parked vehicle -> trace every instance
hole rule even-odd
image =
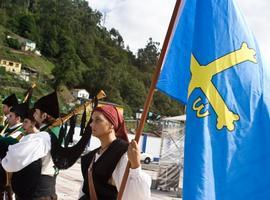
[[[141,152],[141,161],[142,161],[146,164],[148,164],[152,162],[154,158],[153,159],[153,155],[143,152]]]

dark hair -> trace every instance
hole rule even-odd
[[[33,108],[29,110],[28,111],[27,115],[28,116],[24,117],[34,122],[36,121],[33,115],[35,111],[35,109]]]
[[[23,119],[20,115],[13,111],[10,111],[10,113],[14,113],[15,117],[20,117],[20,122],[24,121],[23,120]]]
[[[25,119],[29,119],[31,122],[35,124],[35,127],[39,129],[39,125],[35,119],[33,115],[35,111],[35,109],[33,108],[29,110],[28,109],[27,117],[26,115]]]
[[[45,112],[41,110],[40,109],[40,113],[41,115],[45,113],[47,114],[47,116],[44,120],[43,123],[48,124],[52,124],[55,120],[56,119],[52,117],[52,116]]]

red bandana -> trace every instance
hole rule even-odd
[[[106,105],[101,107],[96,107],[93,111],[93,112],[96,111],[100,112],[113,124],[116,135],[116,137],[120,138],[128,142],[128,139],[127,132],[124,120],[122,114],[113,106],[110,105]]]

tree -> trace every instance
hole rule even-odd
[[[136,112],[138,108],[142,107],[146,98],[146,90],[144,85],[143,82],[130,75],[129,75],[122,81],[121,88],[121,94],[124,98],[124,102],[131,107],[133,112],[135,113]],[[126,98],[127,96],[129,98]]]
[[[57,79],[56,84],[56,86],[60,84],[65,84],[70,87],[73,87],[78,85],[82,82],[82,78],[83,66],[80,59],[76,53],[72,40],[63,33],[65,32],[61,32],[59,37],[58,44],[62,47],[59,51],[60,55],[58,61],[59,59],[57,66],[54,70],[53,73]]]
[[[6,25],[6,22],[8,18],[6,13],[5,9],[1,9],[0,7],[0,24],[5,25]]]
[[[145,72],[153,72],[154,67],[156,66],[158,57],[160,53],[158,48],[159,44],[158,42],[153,42],[152,38],[149,38],[149,40],[147,43],[146,47],[143,49],[139,49],[137,55],[138,53],[138,66],[140,69],[141,70]]]
[[[27,14],[22,14],[19,18],[18,31],[20,35],[26,38],[36,41],[40,40],[39,39],[38,35],[37,30],[35,19],[33,15],[31,14],[25,13]]]
[[[116,29],[112,28],[110,31],[111,36],[112,40],[116,43],[117,46],[124,48],[124,42],[122,37],[118,31]]]
[[[158,91],[156,92],[155,93],[153,99],[153,104],[151,110],[155,113],[159,113],[157,114],[168,116],[172,116],[181,115],[185,113],[185,107],[178,102],[172,99]]]
[[[105,90],[107,96],[107,100],[124,106],[127,115],[129,116],[143,106],[151,80],[152,75],[158,59],[160,51],[158,43],[149,38],[144,48],[139,49],[136,57],[129,49],[124,47],[124,41],[119,31],[113,28],[109,31],[101,25],[102,14],[98,11],[95,11],[88,6],[88,1],[82,0],[0,0],[0,19],[3,19],[0,23],[4,24],[11,31],[19,35],[35,41],[38,45],[43,55],[48,59],[55,64],[53,74],[55,79],[54,86],[63,84],[71,88],[78,87],[82,87],[88,90],[91,94],[95,94],[101,89]],[[164,115],[171,115],[179,113],[181,109],[177,103],[158,93],[155,97],[151,108],[153,112]],[[48,86],[39,93],[46,91],[50,87]]]
[[[6,41],[9,47],[11,47],[11,48],[19,50],[21,47],[21,46],[17,39],[11,38],[7,38]]]

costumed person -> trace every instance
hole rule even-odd
[[[23,117],[24,117],[21,112],[26,108],[28,108],[27,104],[23,103],[21,104],[19,104],[15,105],[11,108],[7,118],[8,122],[8,127],[5,131],[3,135],[4,137],[8,137],[8,136],[13,138],[17,138],[21,133],[23,131],[22,124]]]
[[[25,133],[25,135],[31,134],[39,132],[39,126],[33,115],[35,113],[35,109],[33,107],[32,109],[28,109],[25,117],[24,118],[22,128],[24,129]]]
[[[18,138],[19,136],[23,134],[23,130],[21,126],[26,113],[27,113],[28,108],[27,104],[21,103],[23,104],[18,104],[13,106],[10,110],[10,112],[8,116],[8,122],[11,127],[6,133],[5,136],[0,136],[0,157],[1,159],[5,156],[9,146],[18,142],[20,138]],[[6,199],[11,199],[11,195],[12,193],[10,185],[10,177],[8,173],[4,170],[2,166],[0,168],[0,182],[1,198]]]
[[[8,113],[9,115],[10,110],[13,106],[18,104],[18,102],[17,98],[15,94],[12,94],[6,98],[2,101],[2,106],[3,104],[2,110],[4,115],[3,118],[3,123],[0,127],[0,131],[2,131],[2,129],[6,128],[8,127],[6,127],[8,123],[7,119]]]
[[[34,105],[35,111],[33,115],[37,123],[40,128],[40,132],[34,134],[30,134],[29,137],[24,136],[20,142],[16,144],[9,146],[8,151],[6,155],[2,160],[2,165],[4,169],[8,172],[18,172],[29,166],[32,163],[37,162],[34,169],[38,169],[39,163],[38,159],[41,159],[42,165],[41,169],[41,173],[36,186],[33,198],[29,198],[26,200],[53,200],[57,199],[56,190],[55,192],[56,176],[59,171],[55,168],[51,158],[50,149],[51,151],[51,138],[50,134],[59,134],[55,131],[59,130],[59,128],[51,131],[50,126],[53,121],[59,117],[59,111],[58,100],[56,92],[50,94],[39,99]],[[28,176],[25,176],[25,180],[28,180]],[[30,179],[32,174],[28,173]]]
[[[50,94],[39,99],[34,105],[35,112],[34,113],[34,117],[38,124],[40,131],[44,131],[44,130],[52,132],[52,133],[58,137],[60,128],[58,127],[53,127],[48,130],[49,126],[60,116],[59,113],[59,106],[57,94],[58,93],[54,92]]]
[[[3,149],[4,149],[3,146],[14,144],[18,142],[23,136],[25,131],[24,130],[22,126],[22,123],[24,119],[25,115],[26,112],[27,114],[28,106],[26,103],[21,103],[23,104],[18,104],[13,106],[10,110],[10,112],[8,116],[8,123],[10,128],[7,128],[5,133],[4,134],[0,136],[0,147],[1,145],[0,152],[0,156]]]
[[[125,191],[123,195],[123,199],[128,200],[146,200],[151,198],[150,185],[151,187],[151,180],[150,176],[143,172],[140,165],[140,151],[137,144],[134,140],[129,144],[124,120],[122,114],[113,106],[108,105],[94,108],[92,115],[92,120],[90,125],[92,129],[92,134],[99,139],[101,143],[100,147],[81,157],[81,167],[84,181],[82,186],[82,190],[79,199],[82,200],[94,200],[96,199],[101,200],[116,199],[121,183],[124,172],[128,161],[131,163],[131,167]]]
[[[42,164],[42,160],[43,159],[39,158],[38,159],[34,161],[22,169],[12,174],[11,182],[11,186],[15,194],[16,200],[31,200],[35,199],[36,191],[41,175]],[[31,109],[26,112],[24,117],[23,126],[22,126],[25,131],[25,135],[24,136],[20,141],[22,143],[27,143],[30,141],[38,139],[35,136],[39,131],[37,127],[37,124],[33,116],[34,110],[35,109]],[[21,150],[22,145],[20,145],[18,151],[23,150],[22,148]]]

